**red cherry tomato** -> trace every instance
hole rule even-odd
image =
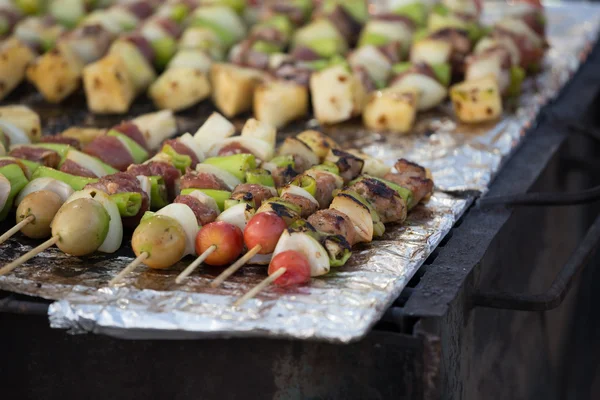
[[[308,282],[310,279],[310,264],[306,256],[298,251],[289,250],[278,254],[272,259],[269,265],[268,274],[271,275],[281,268],[286,268],[286,272],[280,277],[275,280],[274,283],[280,286],[286,286]]]
[[[211,246],[216,246],[216,250],[212,252],[204,262],[209,265],[220,266],[230,264],[238,258],[243,250],[243,235],[241,230],[236,226],[223,221],[216,221],[203,226],[200,230],[196,238],[195,245],[196,252],[199,256]]]
[[[286,228],[286,225],[284,220],[273,212],[264,212],[253,216],[248,223],[244,231],[244,242],[249,250],[260,244],[261,248],[258,254],[269,254],[273,252],[278,242],[281,235]]]

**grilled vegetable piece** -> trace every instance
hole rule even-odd
[[[186,233],[177,220],[169,216],[156,214],[149,218],[143,219],[134,232],[132,239],[132,248],[137,256],[145,252],[149,255],[144,262],[147,265],[151,268],[160,269],[168,268],[178,262],[186,254]]]
[[[46,100],[52,103],[58,103],[64,99],[66,95],[72,93],[79,87],[81,75],[84,66],[77,54],[69,46],[63,46],[48,52],[43,57],[39,57],[36,61],[27,68],[27,77],[30,82],[34,83],[36,87],[42,94]]]
[[[412,88],[401,88],[394,87],[371,93],[363,112],[363,122],[367,128],[405,134],[410,132],[413,126],[417,112],[417,106],[419,102],[419,90]]]
[[[227,117],[232,117],[244,112],[252,109],[254,92],[263,79],[263,73],[253,69],[240,67],[232,64],[224,64],[220,63],[211,65],[211,81],[213,89],[213,100],[217,108]]]
[[[331,149],[338,149],[339,145],[330,137],[318,131],[312,130],[306,130],[297,135],[296,138],[304,143],[323,161]]]
[[[214,246],[216,247],[215,251],[205,260],[205,264],[219,266],[230,264],[237,259],[243,250],[244,243],[242,230],[236,225],[223,221],[217,221],[203,226],[196,238],[196,254],[203,254],[209,247]]]
[[[310,280],[311,272],[311,265],[309,259],[301,252],[293,250],[286,250],[288,251],[283,251],[274,256],[269,265],[268,274],[271,275],[281,268],[286,268],[286,272],[280,277],[273,282],[279,286],[288,286],[307,282]]]
[[[0,50],[0,74],[3,78],[0,84],[0,99],[2,99],[18,86],[25,77],[26,66],[32,62],[35,58],[35,53],[25,44],[14,37],[2,43]]]
[[[296,251],[301,253],[308,259],[310,267],[310,276],[314,277],[324,275],[328,273],[330,269],[329,257],[324,247],[314,238],[308,232],[290,232],[290,230],[285,230],[282,234],[273,252],[273,257],[276,257],[280,254],[290,251]]]
[[[273,80],[269,80],[257,86],[254,93],[253,106],[254,115],[259,120],[270,124],[276,128],[280,128],[293,121],[307,115],[309,102],[308,97],[308,89],[304,86],[291,82]]]
[[[341,122],[349,119],[361,113],[365,104],[367,95],[366,91],[360,79],[352,73],[345,67],[341,65],[337,65],[318,72],[313,73],[310,79],[310,88],[313,105],[313,112],[318,121],[325,124],[332,124]]]
[[[126,71],[126,64],[121,57],[114,53],[109,55],[94,63],[89,65],[84,68],[83,78],[87,101],[90,111],[101,114],[110,113],[124,113],[128,111],[131,103],[135,96],[135,86],[130,76]]]
[[[281,235],[286,230],[286,224],[283,218],[272,212],[260,212],[253,216],[248,223],[244,231],[244,241],[248,249],[252,249],[256,246],[261,246],[260,254],[268,254],[273,253]]]
[[[209,97],[211,92],[211,88],[206,74],[194,68],[186,67],[179,67],[166,70],[150,87],[149,94],[157,107],[163,109],[170,109],[176,111],[185,109]]]
[[[17,208],[16,215],[16,222],[18,223],[27,218],[33,216],[34,220],[28,224],[21,228],[21,233],[30,238],[39,239],[49,237],[51,233],[51,223],[63,203],[63,199],[53,191],[47,190],[40,190],[32,193],[25,197],[20,203]]]
[[[52,222],[52,235],[59,235],[60,239],[57,245],[63,252],[73,255],[82,256],[98,251],[106,253],[113,253],[121,247],[123,233],[123,226],[119,209],[107,193],[94,189],[85,189],[76,192],[67,199]],[[71,221],[88,221],[73,226],[69,225]],[[83,243],[86,241],[83,236],[89,239],[89,243]],[[106,211],[101,213],[100,209]]]
[[[411,48],[410,57],[410,61],[413,63],[425,63],[431,65],[435,64],[448,63],[451,58],[453,48],[451,41],[433,38],[424,38],[414,43]]]
[[[501,94],[496,80],[492,78],[484,78],[482,79],[467,81],[454,85],[450,91],[450,95],[455,113],[460,120],[465,123],[476,123],[490,121],[499,118],[503,111]]]
[[[74,256],[82,256],[90,254],[96,251],[107,238],[109,231],[109,225],[111,217],[101,203],[90,197],[86,198],[82,197],[71,201],[62,206],[57,213],[52,222],[52,236],[58,235],[59,239],[57,245],[61,251]]]
[[[11,145],[22,144],[33,142],[37,142],[40,138],[42,132],[40,118],[38,114],[26,106],[16,105],[0,107],[0,127],[5,135],[9,137]]]

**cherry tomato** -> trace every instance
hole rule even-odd
[[[286,228],[286,224],[284,220],[273,212],[263,212],[253,216],[248,223],[244,231],[244,241],[248,249],[251,249],[260,244],[261,248],[258,254],[269,254],[273,252],[278,242],[281,235]]]
[[[211,253],[205,261],[207,265],[220,266],[230,264],[238,258],[243,250],[243,235],[241,230],[236,226],[224,221],[216,221],[203,226],[200,230],[196,238],[195,245],[196,252],[199,256],[211,246],[216,246],[216,250]]]
[[[271,260],[268,270],[268,274],[271,275],[281,268],[286,268],[286,272],[280,277],[275,280],[274,283],[280,286],[286,286],[308,282],[310,279],[310,264],[306,256],[298,251],[289,250],[278,254]]]

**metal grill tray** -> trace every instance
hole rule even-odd
[[[555,96],[572,75],[586,55],[597,35],[600,19],[600,6],[582,3],[570,3],[567,8],[560,5],[547,7],[550,47],[542,74],[529,80],[517,106],[507,112],[497,124],[472,127],[456,124],[447,105],[420,117],[414,134],[409,136],[384,135],[364,130],[358,120],[324,130],[343,145],[356,147],[391,164],[401,156],[430,167],[434,176],[436,191],[429,203],[417,207],[402,226],[389,227],[383,238],[365,246],[358,246],[348,264],[303,286],[287,290],[271,287],[238,309],[231,307],[232,302],[265,276],[265,267],[247,266],[218,290],[207,285],[221,270],[203,267],[184,284],[175,285],[174,278],[191,258],[167,271],[158,271],[142,268],[128,277],[119,288],[106,288],[107,281],[132,259],[132,250],[126,244],[117,254],[92,256],[85,259],[65,256],[55,249],[48,250],[11,274],[0,278],[0,289],[56,300],[49,308],[51,327],[68,329],[72,333],[96,332],[126,338],[186,338],[252,336],[281,337],[346,342],[361,339],[378,320],[469,205],[469,197],[460,195],[466,191],[484,192],[501,166],[522,140],[527,128],[542,106]],[[129,116],[92,116],[85,109],[85,100],[80,93],[59,107],[47,104],[30,88],[25,87],[6,102],[30,105],[42,115],[45,133],[56,133],[72,125],[109,126],[153,109],[147,99],[138,100]],[[214,109],[208,102],[178,116],[180,132],[195,131]],[[0,248],[0,260],[6,262],[29,250],[35,242],[17,237]],[[317,127],[314,121],[302,121],[282,130],[281,138],[309,127]],[[495,19],[501,11],[494,3],[486,8],[486,18]],[[245,118],[238,118],[235,123],[241,126]]]

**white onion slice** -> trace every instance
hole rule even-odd
[[[231,191],[242,182],[234,175],[215,166],[207,164],[198,164],[196,168],[196,172],[213,174],[227,185],[229,190]]]
[[[142,115],[132,120],[132,121],[144,136],[148,149],[156,150],[162,143],[162,142],[175,134],[177,130],[177,124],[173,112],[170,110],[163,110],[158,112]]]
[[[283,232],[273,253],[273,257],[283,252],[291,250],[302,253],[308,260],[310,265],[312,277],[324,275],[330,271],[329,258],[327,252],[320,243],[306,233],[300,232],[295,232],[291,233],[287,230]]]
[[[411,73],[413,74],[408,74],[392,85],[393,87],[400,88],[417,88],[420,92],[418,108],[421,111],[430,109],[440,104],[447,97],[447,88],[442,85],[436,80],[429,76],[417,73]]]
[[[215,200],[215,199],[199,190],[195,190],[187,194],[188,195],[193,197],[200,201],[203,204],[211,208],[217,212],[217,215],[220,214],[220,210]]]
[[[151,181],[149,177],[140,175],[141,176],[136,176],[137,179],[140,183],[141,188],[143,192],[147,194],[148,198],[148,203],[151,204],[151,199],[152,201],[151,194]]]
[[[154,215],[163,215],[175,219],[180,225],[184,231],[186,236],[186,246],[185,255],[194,254],[195,252],[195,247],[194,245],[197,234],[199,230],[196,217],[191,208],[184,204],[180,203],[171,203],[160,210]]]
[[[243,137],[256,139],[261,140],[267,143],[271,148],[275,148],[277,132],[275,128],[268,123],[260,121],[254,118],[249,118],[242,128],[241,136]]]
[[[201,146],[194,140],[193,136],[189,133],[185,133],[185,134],[178,138],[179,141],[191,150],[192,150],[200,162],[201,162],[205,159],[205,155],[203,150]]]
[[[300,196],[307,199],[317,206],[318,207],[319,207],[319,203],[318,202],[309,192],[302,188],[298,186],[294,185],[287,185],[282,189],[281,196],[282,196],[287,193],[291,195],[295,195]]]
[[[6,205],[6,203],[10,194],[11,188],[11,184],[9,180],[4,176],[0,174],[0,210],[3,210]]]
[[[110,198],[107,194],[96,189],[85,189],[73,193],[65,202],[65,204],[81,198],[92,198],[100,203],[107,212],[110,218],[108,233],[104,241],[98,249],[98,251],[106,253],[113,253],[119,249],[121,245],[123,236],[123,229],[121,217],[117,206]]]
[[[19,205],[26,196],[32,193],[44,190],[53,192],[58,195],[63,203],[74,193],[74,190],[67,184],[61,181],[48,177],[41,177],[43,178],[38,178],[31,181],[21,190],[15,201],[15,205]]]
[[[193,136],[194,139],[206,154],[213,145],[231,136],[235,133],[235,126],[228,120],[220,114],[214,111],[205,122],[197,131]]]
[[[30,139],[26,132],[15,125],[5,120],[0,119],[0,127],[5,135],[9,138],[11,146],[19,144],[27,144],[31,143]]]
[[[80,166],[90,171],[100,178],[105,176],[109,174],[102,162],[95,158],[84,153],[74,149],[71,149],[67,152],[66,159],[70,160],[74,162]]]
[[[224,221],[233,225],[237,226],[243,232],[249,220],[252,218],[253,214],[251,211],[248,211],[248,205],[244,203],[240,203],[225,210],[221,213],[217,219],[217,221]]]

